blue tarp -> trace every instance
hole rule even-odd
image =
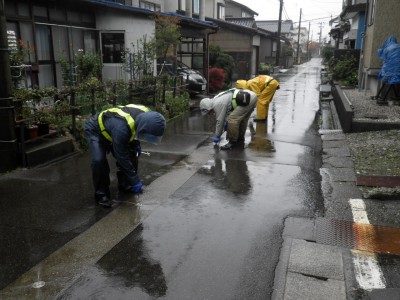
[[[396,38],[392,35],[385,41],[380,49],[378,49],[378,53],[379,57],[383,60],[383,65],[377,77],[384,82],[390,84],[400,84],[400,46],[397,42]]]

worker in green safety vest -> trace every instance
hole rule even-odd
[[[160,142],[165,130],[166,122],[164,118],[160,113],[152,111],[143,105],[128,104],[130,105],[111,108],[96,114],[89,119],[85,125],[85,132],[92,158],[91,168],[95,193],[95,199],[98,204],[105,207],[112,207],[112,202],[110,192],[110,177],[109,179],[110,168],[107,159],[107,153],[111,152],[116,159],[118,170],[117,175],[119,183],[118,187],[122,192],[141,193],[143,185],[137,174],[137,160],[141,152],[141,146],[140,141],[156,144]]]
[[[245,135],[249,118],[257,104],[257,96],[253,91],[242,89],[235,89],[235,88],[223,92],[217,95],[213,98],[205,98],[200,101],[200,107],[202,114],[206,114],[213,109],[216,115],[216,125],[215,136],[213,139],[214,143],[219,144],[224,129],[226,129],[228,143],[221,147],[222,150],[226,150],[231,149],[240,145],[240,142],[244,142]]]

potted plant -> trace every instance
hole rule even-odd
[[[35,124],[30,124],[28,125],[29,139],[32,140],[33,140],[37,138],[38,137],[38,133],[39,127]]]
[[[50,126],[54,125],[56,122],[56,116],[53,108],[42,108],[37,110],[36,115],[36,124],[38,127],[38,135],[41,136],[46,135],[50,133]]]

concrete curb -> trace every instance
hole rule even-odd
[[[396,129],[400,129],[400,122],[388,121],[377,120],[371,119],[354,119],[354,109],[351,102],[343,92],[342,88],[337,84],[332,85],[332,94],[337,117],[344,133],[356,132],[377,131],[389,130]]]

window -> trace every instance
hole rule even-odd
[[[54,86],[55,83],[54,78],[54,65],[52,60],[53,54],[52,56],[51,37],[51,31],[50,27],[41,25],[36,25],[36,50],[38,59],[40,64],[39,69],[40,70],[38,75],[39,79],[39,86],[42,87]]]
[[[219,3],[218,4],[218,14],[217,18],[220,19],[225,20],[225,6],[223,4]]]
[[[160,11],[161,9],[160,5],[155,4],[147,1],[140,1],[140,7],[143,8],[148,9],[152,11]]]
[[[253,16],[245,11],[242,11],[241,13],[241,17],[244,18],[252,17]]]
[[[50,46],[51,36],[50,28],[46,26],[38,25],[36,28],[36,48],[38,59],[42,61],[47,61],[51,60],[51,48]]]
[[[192,2],[193,8],[193,14],[199,14],[199,0],[193,0],[193,4]]]
[[[69,59],[70,55],[69,51],[68,38],[68,33],[66,28],[62,27],[54,26],[52,29],[53,48],[54,50],[55,59],[58,61],[60,58]]]
[[[121,63],[122,61],[122,52],[125,48],[124,35],[124,33],[102,33],[101,35],[102,45],[103,63]]]
[[[370,0],[368,9],[369,13],[368,11],[369,17],[368,15],[369,20],[368,21],[368,25],[372,25],[374,23],[375,13],[376,0]]]
[[[84,48],[85,52],[94,53],[96,52],[96,35],[94,31],[84,31]]]

